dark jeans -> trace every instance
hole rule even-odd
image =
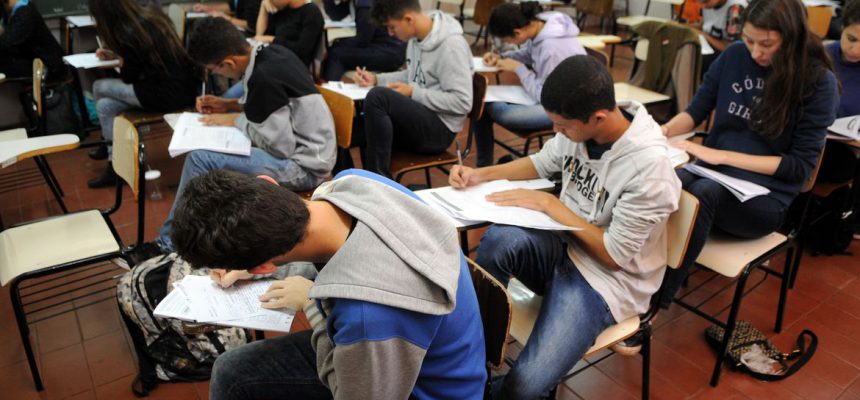
[[[685,256],[679,269],[668,269],[663,283],[664,289],[660,305],[667,309],[677,292],[702,250],[712,229],[716,228],[738,237],[751,239],[761,237],[777,230],[782,226],[788,209],[770,196],[760,196],[741,202],[725,188],[715,181],[694,175],[685,170],[678,170],[677,174],[681,181],[683,189],[697,197],[700,203],[698,212]]]
[[[391,89],[383,87],[376,87],[370,90],[365,100],[364,111],[366,143],[364,150],[364,169],[389,177],[391,176],[390,169],[392,149],[400,149],[423,154],[438,154],[446,150],[456,137],[456,133],[449,130],[436,113],[423,105]]]
[[[311,345],[311,330],[253,342],[227,352],[216,360],[212,373],[209,396],[210,400],[267,399],[299,399],[303,400],[332,399],[332,394],[322,383],[318,377],[316,365],[316,354]]]
[[[594,343],[600,333],[615,322],[605,301],[587,282],[568,256],[565,243],[554,232],[504,225],[493,225],[481,240],[476,261],[480,265],[506,286],[513,275],[536,294],[544,296],[542,305],[527,343],[508,374],[501,380],[494,381],[492,392],[494,399],[534,399],[544,397],[579,360]]]
[[[388,72],[397,70],[404,62],[405,55],[401,48],[393,49],[381,46],[360,46],[353,44],[349,39],[338,40],[328,49],[328,53],[323,65],[323,78],[327,81],[340,81],[344,73],[357,67],[363,67],[369,70],[380,72]]]

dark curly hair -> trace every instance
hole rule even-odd
[[[219,63],[229,56],[242,55],[249,53],[250,47],[243,34],[233,25],[224,18],[208,17],[195,21],[195,28],[189,38],[189,56],[197,63],[203,65],[213,65]]]
[[[595,58],[587,55],[576,55],[563,60],[549,75],[546,79],[541,94],[541,104],[547,112],[551,112],[567,119],[574,119],[587,123],[591,115],[598,110],[614,110],[616,105],[613,79],[607,68]]]

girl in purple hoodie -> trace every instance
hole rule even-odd
[[[574,55],[587,54],[576,38],[579,33],[579,29],[568,15],[558,12],[543,12],[538,2],[502,3],[493,8],[488,26],[489,32],[492,36],[500,38],[503,43],[520,46],[518,50],[505,52],[500,55],[493,53],[486,53],[483,58],[484,64],[497,67],[500,71],[510,71],[516,73],[528,95],[538,103],[544,81],[562,60]],[[493,122],[497,123],[506,129],[518,131],[532,131],[552,128],[552,124],[540,104],[532,105],[524,105],[501,102],[493,102],[486,105],[485,112],[476,129],[477,163],[479,167],[493,164],[494,157]]]

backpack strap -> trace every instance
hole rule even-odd
[[[784,369],[784,373],[778,375],[770,374],[765,374],[752,371],[747,368],[746,371],[752,376],[757,379],[765,381],[780,381],[794,374],[802,368],[813,356],[817,348],[818,338],[811,330],[803,330],[796,340],[796,345],[797,349],[787,354],[783,355],[782,360],[777,360],[785,365],[784,360],[795,360],[788,368]],[[810,339],[807,347],[806,339],[807,335]]]

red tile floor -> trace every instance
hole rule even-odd
[[[715,357],[704,341],[703,331],[709,323],[675,306],[658,316],[653,342],[652,395],[655,399],[716,398],[748,399],[771,398],[860,399],[860,256],[813,257],[805,255],[796,288],[789,295],[784,332],[778,335],[771,331],[778,293],[778,282],[770,278],[744,299],[741,316],[767,333],[784,352],[789,350],[802,329],[812,329],[820,338],[819,350],[807,366],[796,375],[780,383],[765,383],[726,369],[717,389],[707,385]],[[130,384],[136,372],[136,365],[115,304],[110,300],[88,305],[88,298],[66,302],[81,308],[39,321],[32,326],[31,339],[37,353],[46,389],[41,394],[34,389],[9,301],[8,289],[0,290],[0,399],[133,399]],[[565,382],[559,392],[559,399],[626,399],[639,397],[641,358],[614,356]],[[9,192],[0,184],[0,214],[7,225],[59,213],[59,208],[46,187],[40,183],[31,159],[0,171],[0,183],[24,175],[37,178],[13,184]],[[100,173],[104,163],[89,160],[85,148],[47,157],[66,193],[65,200],[71,210],[111,205],[114,191],[107,189],[94,190],[86,188],[86,181]],[[161,123],[145,134],[149,166],[164,173],[157,183],[163,199],[155,201],[146,199],[145,240],[153,239],[173,200],[182,159],[170,159],[165,151],[170,136]],[[208,385],[204,383],[162,384],[150,397],[156,399],[207,399]],[[135,202],[126,191],[124,203],[113,219],[126,243],[133,242],[136,228]],[[630,51],[620,50],[613,73],[616,79],[625,79],[630,63]],[[728,304],[730,294],[716,296],[709,311],[718,311]],[[446,177],[434,170],[434,185],[443,185]],[[470,233],[470,244],[477,245],[481,232]],[[407,178],[407,183],[422,182],[421,173]],[[860,255],[860,242],[854,241],[850,250]],[[293,329],[306,329],[306,321],[300,320]],[[705,286],[706,291],[715,289],[723,280]],[[513,136],[500,130],[497,134],[513,141]],[[703,275],[692,278],[693,286]],[[113,270],[108,264],[100,268]],[[150,184],[147,195],[154,190]]]

